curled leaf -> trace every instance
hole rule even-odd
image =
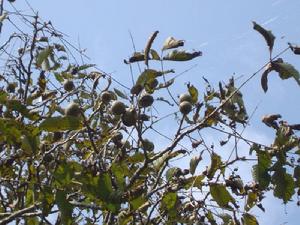
[[[268,126],[274,128],[274,129],[278,129],[278,125],[276,121],[277,119],[281,118],[281,115],[279,114],[270,114],[272,115],[267,115],[263,116],[262,121],[264,123]]]
[[[300,46],[294,46],[290,43],[288,43],[288,44],[290,48],[293,52],[294,54],[299,55],[300,55]]]
[[[176,40],[176,39],[172,37],[169,37],[165,40],[162,50],[165,50],[179,47],[184,45],[184,41],[182,40]]]
[[[269,63],[262,75],[261,80],[261,85],[265,93],[266,91],[267,93],[268,87],[268,77],[269,73],[273,70],[272,66],[273,65]]]
[[[135,62],[144,61],[145,59],[145,54],[141,52],[136,52],[129,58],[128,62],[127,60],[124,60],[124,63],[127,64],[133,63]]]
[[[187,52],[183,50],[174,50],[170,52],[165,56],[164,55],[163,60],[178,61],[186,61],[191,60],[197,57],[202,56],[202,52],[201,51]]]
[[[272,33],[271,31],[267,30],[255,22],[253,20],[253,29],[257,31],[263,36],[266,41],[268,46],[269,46],[269,50],[272,51],[274,45],[275,37]]]
[[[159,32],[160,31],[155,31],[150,37],[146,45],[144,52],[145,52],[144,57],[145,63],[147,67],[148,65],[149,55],[152,44],[154,40]]]
[[[300,74],[294,67],[294,66],[288,63],[283,62],[283,60],[282,59],[278,59],[272,63],[272,66],[276,72],[278,72],[281,79],[287,79],[291,77],[293,77],[300,86]]]

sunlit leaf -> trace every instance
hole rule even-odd
[[[168,37],[165,41],[163,45],[162,51],[163,50],[165,50],[179,47],[184,45],[184,41],[182,40],[176,40],[176,39],[172,37]]]
[[[210,191],[212,198],[216,201],[219,206],[224,207],[228,205],[228,203],[234,201],[233,198],[227,190],[225,186],[220,184],[214,184],[210,185]]]
[[[52,132],[60,131],[77,130],[82,128],[82,124],[81,119],[80,117],[69,116],[65,116],[63,117],[53,117],[45,119],[39,126],[41,130]]]
[[[191,94],[192,99],[192,103],[195,104],[198,100],[198,91],[196,87],[192,85],[189,85],[188,89],[190,96]]]
[[[153,49],[150,50],[151,58],[151,59],[156,60],[160,60],[160,57],[157,52]]]
[[[209,179],[213,178],[214,175],[217,170],[218,170],[222,163],[221,158],[220,156],[214,153],[211,156],[211,164],[207,172],[207,176]]]
[[[193,157],[190,161],[190,173],[193,175],[194,174],[197,167],[197,166],[201,160],[202,159],[201,156],[197,156]]]
[[[170,52],[165,56],[164,55],[163,60],[178,61],[188,61],[193,59],[202,55],[202,52],[198,51],[193,52],[189,52],[182,50],[174,50]]]
[[[252,215],[248,213],[244,213],[242,217],[242,219],[243,225],[257,225],[259,224],[256,218]]]
[[[48,58],[53,51],[53,49],[50,45],[49,47],[47,47],[39,52],[36,57],[36,65],[37,67],[41,67],[43,62]]]

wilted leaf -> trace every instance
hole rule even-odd
[[[0,17],[0,23],[1,23],[8,17],[8,13],[6,12],[4,12]]]
[[[123,60],[125,61],[123,62],[127,64],[141,61],[144,61],[145,57],[144,53],[139,52],[136,52],[129,58],[128,62],[127,60]]]
[[[281,116],[280,114],[271,114],[263,116],[262,121],[265,124],[270,127],[275,128],[273,129],[278,129],[278,125],[276,121],[277,120],[282,117]]]
[[[294,46],[290,43],[288,43],[290,47],[290,48],[293,52],[294,54],[299,55],[300,55],[300,47],[298,46]]]
[[[148,66],[149,55],[152,44],[154,40],[159,32],[160,31],[155,31],[150,37],[146,45],[144,52],[145,52],[144,54],[144,58],[146,66]]]
[[[253,28],[257,31],[263,36],[266,41],[268,46],[269,46],[270,51],[272,51],[274,45],[275,37],[272,33],[272,32],[265,29],[261,26],[255,22],[253,20],[253,26],[254,24]]]
[[[243,225],[257,225],[259,224],[256,218],[252,215],[248,213],[244,213],[242,219]]]
[[[268,65],[262,75],[261,80],[261,85],[265,93],[266,91],[267,93],[268,87],[268,76],[271,71],[275,69],[272,68],[272,64],[268,64]]]
[[[178,61],[186,61],[191,60],[202,55],[202,52],[198,51],[192,52],[187,52],[183,50],[174,50],[170,52],[165,56],[164,55],[163,60]]]
[[[179,47],[184,45],[184,41],[182,40],[176,40],[176,39],[172,37],[169,37],[165,40],[162,50],[165,50]]]
[[[79,117],[69,116],[66,116],[62,117],[53,117],[45,119],[40,125],[39,128],[42,130],[52,132],[60,131],[64,131],[77,130],[82,128],[81,118]]]
[[[210,192],[212,197],[217,203],[219,206],[224,207],[228,205],[228,203],[234,201],[233,197],[230,194],[227,190],[225,186],[220,184],[211,184],[210,188]]]

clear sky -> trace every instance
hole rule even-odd
[[[217,0],[154,0],[150,1],[136,0],[110,0],[106,1],[92,0],[30,0],[30,4],[38,11],[44,20],[50,20],[60,30],[69,35],[69,40],[77,45],[79,39],[81,47],[87,49],[86,54],[103,70],[110,73],[121,82],[131,86],[129,68],[123,63],[123,59],[128,58],[133,52],[129,31],[132,33],[137,50],[142,50],[150,34],[157,29],[161,32],[155,42],[154,47],[159,48],[168,36],[186,40],[186,48],[199,50],[203,51],[203,56],[191,62],[181,63],[179,67],[174,64],[167,64],[172,68],[176,68],[179,73],[196,64],[198,66],[177,79],[177,84],[170,89],[174,93],[179,93],[185,90],[184,82],[191,81],[199,87],[199,91],[203,90],[204,83],[201,77],[204,76],[216,85],[219,80],[226,80],[234,74],[238,76],[243,75],[241,81],[245,79],[268,61],[268,50],[263,38],[253,30],[251,21],[255,21],[272,30],[277,37],[274,52],[276,54],[286,47],[287,42],[300,44],[300,0],[251,0],[246,1],[234,0],[221,1]],[[267,143],[272,139],[273,131],[259,122],[262,115],[269,113],[279,113],[292,123],[299,123],[299,114],[300,109],[299,98],[300,90],[295,81],[291,80],[281,81],[275,74],[269,77],[269,91],[265,95],[260,86],[260,75],[255,78],[242,90],[248,111],[251,112],[259,104],[258,108],[247,131],[250,137],[259,137]],[[285,208],[278,200],[265,200],[267,213],[255,211],[264,225],[273,224],[283,224],[287,222],[291,225],[300,224],[296,221],[299,210],[294,201]],[[300,59],[288,52],[281,56],[300,70]],[[28,7],[23,0],[16,0],[15,7],[29,13]],[[4,23],[3,32],[8,34],[9,30]]]

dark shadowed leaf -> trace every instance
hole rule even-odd
[[[55,200],[58,208],[61,213],[62,224],[67,225],[71,225],[73,220],[72,221],[72,217],[73,207],[72,206],[67,199],[67,192],[63,190],[57,190],[56,192],[56,196]]]
[[[257,31],[263,36],[266,41],[268,46],[269,46],[270,51],[272,51],[274,45],[275,37],[272,33],[272,32],[265,29],[261,26],[255,22],[253,20],[253,26],[254,24],[253,28]]]
[[[290,200],[295,192],[295,185],[293,177],[290,174],[286,173],[286,169],[284,168],[277,168],[275,172],[272,177],[272,182],[275,186],[274,192],[274,196],[278,197],[278,198],[282,199],[285,204]]]
[[[193,175],[194,174],[198,164],[202,158],[200,157],[202,156],[197,156],[193,157],[190,161],[190,173]]]
[[[268,77],[269,73],[273,70],[272,65],[273,64],[268,64],[268,65],[262,75],[261,80],[261,85],[265,93],[266,91],[267,93],[268,87]]]

